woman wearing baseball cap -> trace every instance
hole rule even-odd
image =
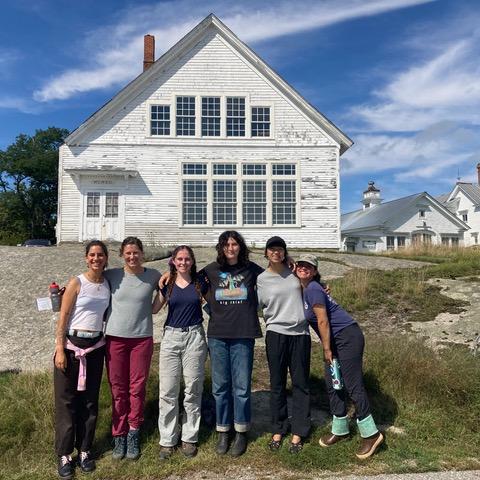
[[[316,256],[309,254],[304,254],[297,260],[296,273],[302,285],[306,318],[322,341],[325,361],[325,378],[330,406],[333,416],[331,434],[323,436],[319,441],[321,447],[329,447],[349,437],[349,420],[347,414],[347,408],[345,390],[355,405],[355,414],[357,424],[362,440],[356,455],[359,459],[365,459],[373,455],[378,447],[384,440],[383,434],[379,432],[370,411],[370,406],[363,382],[363,373],[362,369],[364,345],[364,336],[357,322],[327,294],[319,283],[318,262]],[[345,389],[339,390],[333,388],[330,366],[334,357],[339,361]]]
[[[265,339],[267,356],[270,373],[270,403],[272,426],[272,438],[269,443],[270,450],[274,451],[278,450],[285,435],[291,430],[292,437],[289,449],[291,453],[299,453],[303,446],[303,439],[308,436],[310,429],[310,403],[309,380],[311,340],[303,306],[300,282],[287,264],[287,249],[285,241],[276,235],[266,242],[265,255],[269,262],[268,268],[257,277],[257,289],[259,306],[263,308],[263,313],[266,324],[266,335]],[[293,399],[291,412],[288,411],[286,392],[287,374],[289,370],[291,378]]]

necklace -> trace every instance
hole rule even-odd
[[[104,280],[102,275],[98,278],[96,277],[92,279],[88,274],[88,271],[85,275],[85,276],[90,283],[96,284],[96,290],[99,291]]]

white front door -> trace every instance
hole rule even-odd
[[[84,219],[83,240],[97,239],[104,240],[115,240],[120,241],[122,235],[119,210],[121,197],[119,191],[92,191],[85,192],[84,199],[85,203],[84,208]]]

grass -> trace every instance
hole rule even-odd
[[[194,460],[185,460],[178,452],[169,463],[161,464],[157,459],[158,449],[157,414],[158,369],[154,360],[149,381],[145,423],[142,435],[143,454],[139,462],[114,462],[109,458],[110,440],[109,430],[110,402],[107,382],[102,385],[99,422],[95,447],[100,457],[97,470],[90,479],[161,479],[173,475],[182,477],[209,478],[195,475],[202,471],[216,473],[220,476],[230,469],[233,478],[236,471],[249,468],[261,472],[283,471],[286,478],[290,474],[317,474],[321,471],[348,473],[394,473],[451,469],[480,468],[480,445],[478,441],[478,418],[480,414],[480,360],[461,349],[448,349],[440,356],[428,349],[419,340],[389,338],[368,343],[365,367],[365,380],[372,402],[372,410],[377,422],[386,428],[394,425],[400,433],[387,433],[387,442],[380,452],[366,463],[359,462],[354,455],[359,440],[352,421],[352,439],[331,449],[323,449],[318,446],[318,437],[328,431],[328,425],[317,427],[300,455],[292,456],[287,451],[287,441],[278,454],[271,454],[266,447],[269,436],[266,432],[253,432],[247,454],[238,459],[220,458],[213,453],[215,440],[210,430],[202,426],[199,455]],[[52,383],[50,374],[9,374],[0,375],[0,447],[2,452],[0,476],[9,479],[48,479],[54,476]],[[326,407],[325,389],[322,372],[321,349],[315,346],[312,358],[312,405]],[[269,381],[263,347],[256,351],[254,390],[264,390]]]

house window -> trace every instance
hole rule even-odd
[[[462,213],[462,220],[467,223],[468,221],[468,214],[464,213],[463,215]]]
[[[451,246],[454,247],[458,247],[459,245],[459,238],[457,237],[451,237]]]
[[[413,234],[412,237],[412,243],[415,244],[419,244],[423,243],[430,244],[431,242],[431,235],[429,234]]]
[[[406,242],[406,237],[404,236],[398,236],[397,239],[397,248],[400,249],[405,248]]]
[[[421,209],[419,211],[419,218],[424,218],[425,216],[425,210]]]
[[[394,250],[395,246],[395,237],[393,236],[387,236],[386,238],[387,250]]]
[[[176,98],[176,136],[195,136],[195,97],[181,96]]]
[[[233,225],[237,223],[237,188],[236,181],[226,180],[215,180],[213,183],[213,221],[214,225]]]
[[[182,199],[183,225],[221,225],[256,226],[296,225],[299,217],[297,196],[300,180],[294,174],[299,170],[296,164],[287,164],[227,163],[220,162],[204,163],[182,163],[182,175],[183,195]]]
[[[100,215],[100,193],[98,192],[88,192],[87,195],[87,212],[86,216],[89,218],[98,218]]]
[[[472,232],[471,237],[473,244],[478,244],[478,233],[473,233]]]
[[[227,97],[227,108],[226,127],[227,137],[245,137],[245,98],[241,97]]]
[[[266,175],[266,165],[264,164],[243,164],[243,175]]]
[[[119,196],[118,192],[106,192],[105,195],[105,217],[110,218],[118,218],[118,200]]]
[[[243,181],[243,223],[247,225],[259,224],[263,225],[267,223],[266,212],[266,201],[267,197],[266,192],[266,181],[262,180],[258,181]]]
[[[251,112],[251,137],[270,137],[270,107],[252,107]]]
[[[296,188],[295,181],[281,181],[273,180],[273,198],[272,211],[273,219],[272,223],[275,225],[292,224],[296,224]]]
[[[207,180],[183,180],[183,223],[186,225],[203,225],[207,224]]]
[[[362,241],[362,247],[369,250],[375,250],[376,248],[376,241],[372,240]]]
[[[213,174],[216,175],[236,175],[237,171],[237,165],[235,164],[214,164],[213,167]]]
[[[202,97],[202,136],[220,136],[220,97]]]
[[[151,119],[150,123],[151,129],[151,135],[156,135],[161,136],[170,135],[170,105],[151,105]]]

